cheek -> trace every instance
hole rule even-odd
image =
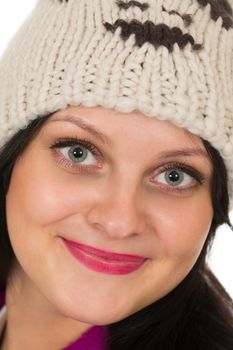
[[[48,175],[45,170],[42,176],[34,171],[29,172],[26,168],[22,169],[16,168],[13,174],[7,196],[7,208],[8,218],[15,221],[18,220],[18,223],[25,221],[39,225],[45,225],[54,219],[59,213],[58,209],[61,209],[62,199],[61,193],[57,193],[56,183],[53,181],[48,181]]]
[[[78,178],[58,169],[57,166],[48,162],[32,162],[32,157],[26,156],[25,161],[17,162],[12,173],[10,184],[6,198],[6,210],[7,224],[10,240],[16,256],[26,270],[33,268],[32,263],[32,256],[34,266],[37,264],[40,270],[41,255],[42,250],[49,251],[53,246],[56,235],[61,228],[73,227],[74,221],[70,220],[70,227],[68,218],[74,216],[77,225],[78,215],[81,215],[85,205],[88,201],[87,197],[89,193],[83,183]]]
[[[204,191],[197,195],[183,200],[183,204],[181,199],[177,199],[172,203],[167,202],[166,209],[161,207],[161,210],[156,218],[157,218],[156,224],[160,246],[160,252],[168,257],[182,261],[186,261],[188,259],[196,259],[201,251],[208,234],[211,224],[213,215],[213,211],[208,191]]]
[[[28,160],[16,165],[12,174],[11,180],[6,200],[7,217],[8,225],[12,223],[19,229],[23,224],[27,226],[32,225],[39,227],[50,225],[73,215],[81,215],[95,197],[95,191],[90,189],[87,179],[86,181],[74,174],[70,174],[59,168],[51,162],[45,162],[41,165],[39,161],[31,166],[27,165],[33,163]]]
[[[151,255],[155,257],[150,266],[146,274],[142,285],[149,297],[150,302],[157,300],[168,293],[180,283],[187,275],[196,263],[207,237],[212,220],[213,213],[210,199],[207,192],[199,194],[196,198],[177,199],[167,200],[166,205],[162,205],[160,200],[158,207],[154,208],[153,223],[156,240],[154,243],[154,253]]]

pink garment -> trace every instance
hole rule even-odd
[[[94,326],[91,328],[86,332],[75,342],[64,349],[62,350],[106,350],[106,343],[107,327],[103,326]]]
[[[106,346],[107,332],[107,327],[105,326],[93,326],[74,342],[64,349],[62,350],[107,350]],[[0,293],[0,309],[4,304],[5,302],[3,293]]]

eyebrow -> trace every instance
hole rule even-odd
[[[109,146],[109,148],[112,148],[112,143],[110,139],[98,129],[94,126],[90,124],[82,119],[78,117],[74,117],[71,115],[67,115],[64,117],[58,117],[55,119],[50,120],[53,122],[60,121],[68,122],[72,124],[81,128],[91,134],[95,137],[101,142]],[[159,157],[156,157],[156,160],[166,159],[174,157],[200,157],[205,159],[206,160],[210,161],[209,155],[208,154],[204,149],[200,148],[183,148],[175,150],[163,151],[159,154]]]
[[[208,154],[204,149],[200,148],[192,149],[194,148],[184,148],[177,150],[172,150],[160,152],[159,159],[170,158],[179,156],[182,157],[195,157],[204,158],[204,159],[209,161],[210,163],[210,158]]]
[[[91,134],[95,137],[101,142],[109,146],[110,149],[112,147],[112,143],[110,139],[99,130],[95,127],[82,119],[77,117],[74,118],[73,116],[69,115],[67,116],[64,117],[66,118],[53,119],[50,121],[63,121],[71,123],[81,128]]]

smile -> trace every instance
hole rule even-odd
[[[148,259],[143,257],[133,255],[113,253],[98,249],[72,241],[65,239],[61,237],[63,242],[65,246],[72,255],[75,258],[82,264],[90,269],[95,271],[113,275],[121,275],[130,273],[140,268],[144,263]]]

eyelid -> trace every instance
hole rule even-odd
[[[156,174],[152,176],[159,175],[166,171],[171,170],[180,170],[192,177],[195,181],[201,185],[206,181],[206,177],[199,171],[195,169],[191,166],[179,161],[170,161],[156,167]],[[76,137],[66,137],[60,138],[53,143],[50,147],[52,149],[70,147],[78,145],[82,145],[95,155],[97,159],[103,158],[102,152],[91,142],[87,139],[75,136]],[[94,165],[76,164],[70,160],[67,160],[70,164],[73,163],[72,167],[82,169],[83,172],[85,172],[85,169],[89,170],[90,172],[93,167],[99,167],[101,166]],[[177,186],[177,190],[182,191],[181,187]],[[172,187],[169,184],[168,187]]]
[[[202,185],[206,182],[206,177],[199,171],[193,168],[193,167],[181,162],[174,161],[172,162],[166,163],[160,166],[159,167],[155,175],[156,176],[161,175],[163,172],[171,170],[180,170],[184,172],[193,178],[195,182],[194,184],[187,186],[171,186],[162,184],[161,186],[159,182],[158,183],[157,187],[164,189],[165,187],[165,191],[170,192],[182,193],[189,192],[197,188]]]
[[[57,139],[54,143],[50,145],[50,149],[51,149],[57,153],[58,163],[61,164],[67,168],[71,169],[75,169],[80,172],[84,173],[86,172],[87,173],[93,171],[93,168],[101,168],[100,160],[103,158],[101,151],[91,142],[84,138],[76,137],[77,136],[73,137],[69,137],[61,138]],[[73,162],[73,161],[68,159],[57,150],[60,148],[67,148],[75,146],[80,146],[78,145],[83,146],[94,155],[98,162],[94,165],[78,163]]]
[[[72,147],[73,146],[82,145],[86,147],[87,149],[92,151],[95,155],[100,154],[98,155],[102,155],[101,151],[91,142],[87,139],[85,138],[71,137],[67,137],[65,138],[61,138],[57,140],[51,145],[50,146],[51,149],[58,148]]]
[[[159,174],[167,170],[176,170],[176,169],[180,170],[184,172],[195,179],[201,184],[205,181],[205,176],[199,171],[193,168],[193,167],[181,162],[175,161],[167,163],[164,163],[166,164],[160,166],[159,169]]]

